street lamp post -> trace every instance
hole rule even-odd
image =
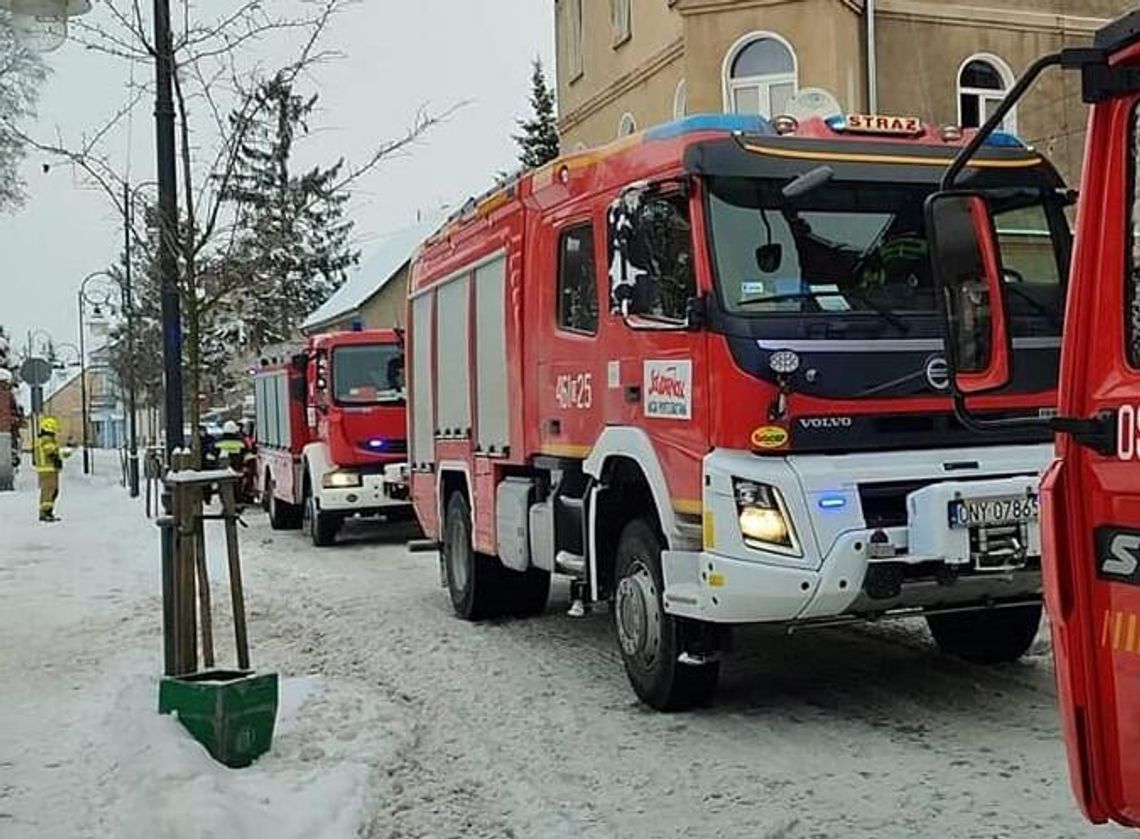
[[[124,183],[124,252],[125,274],[123,289],[123,304],[127,325],[127,355],[132,365],[127,383],[129,420],[128,429],[129,438],[128,447],[128,481],[130,497],[136,498],[140,495],[137,435],[137,401],[135,355],[135,315],[133,306],[132,267],[133,202],[138,190],[143,187],[156,184],[150,181],[137,184],[133,191],[128,183]]]
[[[81,392],[81,410],[83,457],[83,471],[85,475],[91,474],[91,462],[89,450],[89,405],[87,389],[87,360],[85,346],[85,302],[91,302],[97,313],[100,305],[106,305],[109,300],[105,297],[95,301],[88,298],[87,286],[92,281],[101,277],[107,278],[114,282],[114,277],[105,271],[98,271],[89,275],[82,281],[78,294],[79,330],[79,347],[81,372],[80,376]]]
[[[166,450],[168,455],[184,444],[183,413],[181,308],[178,287],[178,266],[175,248],[178,229],[176,163],[175,152],[175,112],[173,98],[173,69],[174,59],[169,0],[154,0],[154,45],[156,80],[155,127],[160,223],[159,254],[163,331],[166,421]],[[162,527],[162,567],[164,650],[164,668],[166,675],[177,675],[188,663],[181,651],[179,626],[185,625],[185,618],[176,599],[174,534],[170,525]],[[167,487],[161,500],[168,516],[173,504]]]

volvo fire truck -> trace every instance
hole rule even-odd
[[[273,529],[303,528],[318,548],[332,545],[345,519],[356,517],[406,518],[411,512],[407,484],[404,361],[402,335],[394,329],[331,333],[311,338],[303,350],[275,363],[266,362],[254,378],[259,489]]]
[[[935,278],[943,311],[951,390],[960,421],[984,434],[1046,429],[1056,435],[1056,458],[1045,474],[1041,489],[1046,600],[1050,616],[1060,704],[1073,788],[1088,819],[1140,827],[1140,544],[1140,224],[1140,11],[1134,11],[1098,32],[1092,47],[1072,48],[1037,60],[944,177],[943,191],[929,199],[927,213]],[[1002,239],[1001,203],[962,177],[979,147],[1042,72],[1056,66],[1080,71],[1084,102],[1092,104],[1062,348],[1058,410],[1054,416],[993,418],[983,408],[987,401],[1014,388],[1032,361],[1017,351],[1020,298],[1028,288],[1015,271],[1017,259]]]
[[[440,543],[441,568],[456,612],[468,620],[543,610],[552,573],[570,576],[574,612],[611,600],[617,640],[633,690],[658,710],[688,707],[712,697],[731,626],[760,623],[795,629],[895,616],[924,616],[942,650],[981,663],[1016,659],[1030,648],[1042,615],[1037,480],[1053,454],[1046,428],[974,431],[954,416],[922,208],[971,134],[906,116],[853,115],[825,118],[694,116],[600,148],[566,156],[473,203],[424,244],[413,265],[410,289],[410,459],[413,502],[426,534]],[[1054,409],[1064,289],[1071,244],[1065,209],[1073,198],[1044,156],[1008,134],[992,134],[962,174],[962,183],[988,197],[1014,285],[1009,336],[1018,373],[1007,387],[977,402],[988,418]]]

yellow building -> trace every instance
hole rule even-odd
[[[918,115],[933,123],[977,126],[1034,58],[1065,45],[1087,44],[1101,25],[1134,5],[1126,0],[556,0],[557,58],[560,129],[564,151],[597,145],[685,114],[728,111],[775,116],[798,94],[808,89],[822,89],[835,97],[841,111]],[[1077,75],[1055,71],[1045,77],[1007,120],[1007,128],[1047,153],[1068,178],[1079,172],[1086,114]]]

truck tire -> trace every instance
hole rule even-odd
[[[265,487],[266,500],[265,502],[268,512],[271,529],[276,530],[293,530],[298,528],[300,524],[300,517],[298,508],[279,499],[275,493],[275,486],[271,478],[267,476]]]
[[[478,621],[502,615],[504,571],[498,559],[476,552],[473,547],[471,525],[471,513],[469,503],[462,493],[456,492],[449,497],[445,515],[442,557],[449,591],[454,610],[460,618],[470,621]]]
[[[341,519],[329,513],[320,511],[315,496],[307,486],[304,498],[303,507],[303,528],[309,535],[314,546],[320,548],[333,546],[341,526]]]
[[[614,607],[615,625],[619,647],[629,679],[637,696],[646,704],[659,711],[678,711],[707,704],[716,693],[720,665],[718,661],[695,664],[680,664],[681,644],[681,628],[679,620],[665,613],[663,606],[663,577],[661,569],[662,543],[654,528],[644,519],[633,519],[623,530],[619,539],[616,557],[616,591]]]
[[[1016,661],[1028,652],[1039,630],[1042,611],[1040,604],[1007,608],[1000,608],[927,616],[926,620],[936,644],[943,653],[974,663],[983,664],[995,664]]]

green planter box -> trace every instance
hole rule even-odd
[[[159,712],[165,714],[176,713],[179,720],[195,739],[204,745],[215,759],[232,768],[244,768],[270,749],[277,714],[279,690],[277,673],[257,675],[241,671],[208,671],[182,677],[169,677],[161,679],[159,695]]]

